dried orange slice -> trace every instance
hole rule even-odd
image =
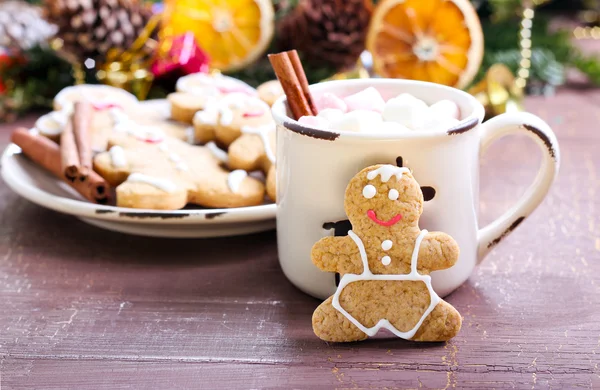
[[[402,78],[429,81],[461,88],[470,83],[480,67],[483,54],[483,36],[480,23],[475,10],[468,0],[382,0],[375,9],[367,36],[367,49],[372,53],[374,69],[379,74],[385,77]]]
[[[266,49],[272,39],[274,28],[274,13],[273,6],[270,0],[167,0],[165,4],[165,8],[162,33],[165,38],[176,36],[190,31],[194,33],[198,44],[210,57],[212,67],[225,71],[231,71],[241,68],[257,59]]]

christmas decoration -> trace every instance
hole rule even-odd
[[[478,71],[483,53],[483,37],[479,20],[475,10],[467,0],[384,0],[379,2],[373,16],[369,30],[366,47],[372,52],[375,72],[385,77],[405,78],[435,82],[460,88],[467,86]]]
[[[42,17],[42,13],[40,8],[29,4],[23,1],[12,0],[0,3],[0,48],[23,51],[21,50],[27,50],[40,43],[45,41],[56,33],[57,28],[45,21]]]
[[[70,64],[56,56],[55,52],[47,47],[36,46],[24,52],[0,54],[0,83],[4,84],[5,90],[0,95],[0,122],[12,121],[17,115],[33,109],[51,107],[53,97],[63,88],[73,84],[74,80],[72,76]]]
[[[206,74],[209,70],[209,65],[210,59],[206,53],[198,47],[193,34],[188,32],[180,36],[175,37],[166,41],[161,49],[159,49],[159,55],[153,64],[151,69],[154,76],[159,77],[169,74],[174,74],[177,78],[188,74],[201,72]]]
[[[509,68],[502,64],[494,64],[487,72],[485,77],[476,85],[469,89],[469,93],[475,96],[485,108],[487,118],[492,117],[507,112],[522,111],[523,88],[518,86],[512,73]]]
[[[295,49],[299,51],[304,64],[309,68],[314,67],[321,67],[330,68],[335,71],[346,70],[354,65],[365,48],[365,39],[372,12],[372,0],[300,0],[299,4],[287,15],[282,18],[277,27],[276,47],[278,51]]]
[[[82,62],[89,58],[98,61],[103,61],[111,50],[128,50],[141,34],[152,15],[150,8],[135,0],[46,0],[46,19],[58,26],[58,38],[62,40],[62,48],[66,52],[74,55],[78,61]]]
[[[196,38],[198,44],[210,57],[212,66],[223,71],[231,71],[238,70],[257,60],[265,51],[271,40],[274,29],[274,13],[273,6],[270,0],[241,0],[234,2],[216,2],[209,0],[167,0],[165,4],[161,39],[171,39],[191,31]]]

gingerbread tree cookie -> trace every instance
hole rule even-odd
[[[459,249],[455,241],[445,233],[421,230],[418,225],[423,206],[423,195],[418,184],[407,168],[390,165],[376,165],[364,169],[352,178],[346,189],[344,207],[353,228],[344,237],[326,237],[314,244],[311,255],[313,263],[324,271],[341,273],[341,281],[335,294],[320,305],[313,314],[313,328],[316,335],[325,341],[340,342],[358,341],[374,335],[383,327],[399,337],[417,341],[445,341],[455,336],[461,328],[462,319],[456,309],[439,297],[432,288],[430,272],[450,268],[458,261]]]
[[[168,137],[156,130],[144,127],[114,135],[109,141],[109,151],[96,155],[93,168],[110,183],[116,187],[117,206],[125,207],[170,210],[179,209],[190,203],[208,207],[224,208],[257,205],[262,203],[264,198],[264,185],[259,181],[248,176],[245,171],[238,170],[230,172],[220,166],[221,162],[208,148],[190,145],[173,137]]]

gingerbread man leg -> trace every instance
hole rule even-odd
[[[442,300],[437,305],[424,321],[412,340],[417,341],[426,341],[433,342],[446,341],[454,337],[460,330],[462,322],[462,318],[458,311],[453,306]]]
[[[345,342],[360,341],[369,337],[357,327],[341,313],[332,306],[332,297],[330,297],[320,305],[313,314],[312,321],[314,333],[320,338],[325,341],[332,342]]]

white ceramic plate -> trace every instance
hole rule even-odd
[[[88,202],[70,187],[30,161],[20,153],[20,148],[12,143],[5,150],[1,159],[1,173],[6,184],[19,195],[38,205],[63,213],[73,215],[86,222],[105,229],[132,234],[159,237],[182,238],[195,238],[239,235],[269,230],[275,227],[276,204],[226,209],[188,209],[172,211],[162,211],[125,208],[99,205]]]

